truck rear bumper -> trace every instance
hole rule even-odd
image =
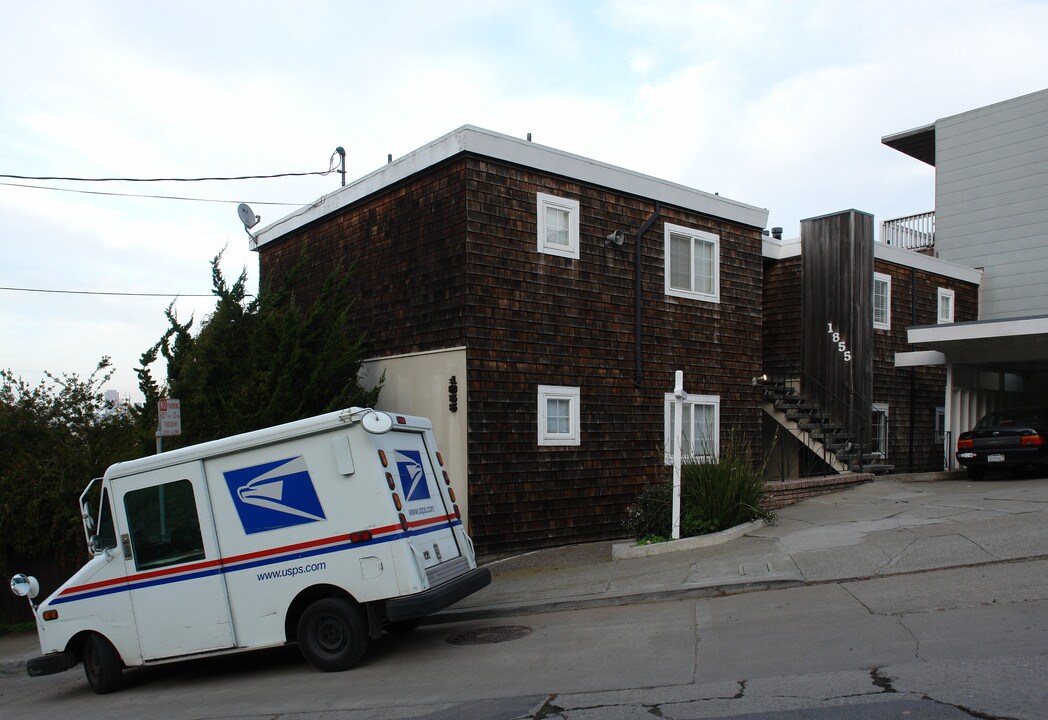
[[[486,568],[476,568],[444,583],[428,590],[413,595],[391,599],[386,602],[386,614],[389,620],[395,622],[420,618],[441,610],[489,585],[491,581],[490,571]]]
[[[32,677],[48,675],[63,672],[75,666],[78,662],[72,652],[65,651],[31,658],[27,661],[26,666],[27,674]]]

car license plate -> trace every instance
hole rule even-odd
[[[1002,454],[991,454],[987,456],[987,462],[1004,462],[1006,457]]]

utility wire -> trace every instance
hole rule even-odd
[[[233,181],[259,179],[270,179],[290,177],[319,176],[325,176],[335,171],[332,167],[324,171],[241,176],[221,177],[171,178],[121,178],[115,177],[93,178],[49,176],[34,176],[7,174],[0,174],[0,178],[21,180],[44,181],[97,182],[192,182],[215,181]]]
[[[236,204],[243,201],[237,200],[209,199],[180,196],[124,193],[84,190],[25,184],[20,183],[0,182],[0,186],[5,186],[73,193],[82,194],[108,196],[163,199],[213,203]],[[251,201],[250,205],[290,206],[299,207],[308,203],[269,202],[263,201]]]
[[[38,293],[104,296],[137,297],[159,297],[192,298],[213,297],[214,293],[202,294],[170,293],[108,292],[110,291],[84,291],[30,288],[14,287],[0,287],[0,291],[4,291]]]

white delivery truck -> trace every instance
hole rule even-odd
[[[345,410],[114,465],[101,478],[101,492],[89,486],[80,497],[91,560],[34,610],[42,654],[26,663],[29,676],[61,672],[83,661],[89,685],[100,694],[120,687],[124,668],[170,662],[297,642],[306,660],[323,671],[343,670],[356,663],[382,631],[404,629],[491,583],[488,569],[479,568],[428,420],[359,408]],[[36,579],[19,574],[12,579],[12,590],[33,600],[39,589]],[[89,496],[98,498],[97,514],[90,507]]]

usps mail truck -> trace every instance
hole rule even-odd
[[[326,672],[350,668],[383,632],[410,629],[424,618],[490,584],[490,571],[478,566],[429,420],[361,408],[349,409],[114,465],[80,497],[91,560],[43,602],[33,606],[42,654],[26,663],[29,676],[62,672],[82,661],[89,684],[99,694],[120,688],[123,669],[296,643],[309,663]],[[32,600],[40,590],[36,579],[19,573],[12,580],[12,590]]]

